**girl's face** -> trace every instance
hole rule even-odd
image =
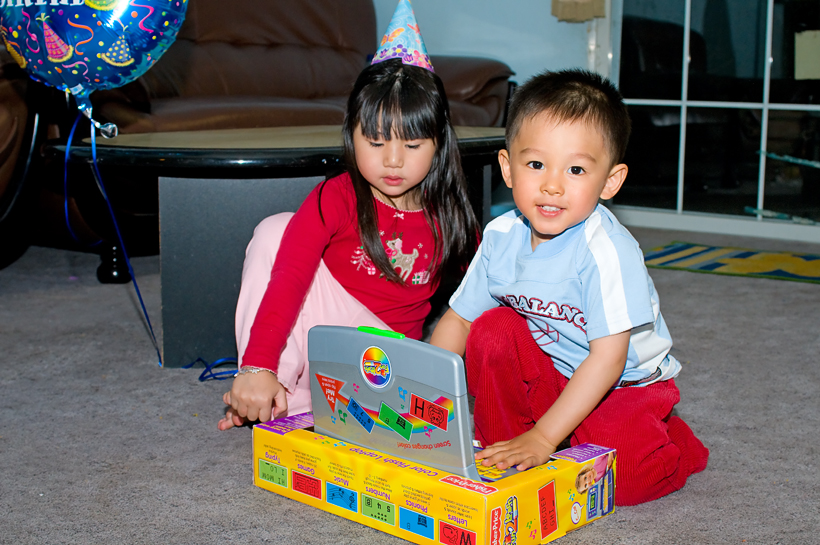
[[[391,140],[377,139],[369,139],[361,132],[361,124],[354,130],[353,141],[357,166],[362,176],[370,183],[372,191],[375,197],[388,203],[392,201],[398,209],[409,210],[419,209],[419,205],[412,192],[426,177],[431,167],[436,150],[434,139],[401,140],[395,133]]]

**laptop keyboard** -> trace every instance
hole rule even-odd
[[[513,466],[503,470],[498,468],[496,465],[486,466],[483,465],[480,460],[476,460],[476,466],[477,470],[483,481],[488,482],[494,482],[509,476],[519,473],[521,473]],[[474,452],[477,452],[481,450],[480,448],[474,445]]]

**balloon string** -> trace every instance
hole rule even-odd
[[[75,132],[82,115],[78,114],[72,126],[66,146],[64,164],[64,208],[65,222],[70,235],[76,242],[82,242],[72,228],[69,215],[69,210],[68,171],[68,167],[71,147]],[[89,245],[93,247],[101,243],[103,239],[101,239],[96,242]]]
[[[158,357],[158,365],[162,367],[162,359],[154,331],[149,317],[139,288],[136,280],[136,276],[134,272],[124,244],[122,236],[109,198],[106,193],[102,179],[97,165],[96,142],[96,129],[92,125],[91,130],[92,168],[101,193],[108,207],[121,249],[129,272],[148,327],[151,338]]]

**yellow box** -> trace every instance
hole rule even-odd
[[[418,544],[472,545],[481,544],[496,545],[546,543],[612,512],[614,505],[615,451],[587,443],[555,454],[547,464],[492,482],[479,482],[314,433],[311,427],[313,417],[309,413],[256,425],[253,432],[254,485]]]

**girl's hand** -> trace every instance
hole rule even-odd
[[[259,420],[264,422],[272,419],[286,411],[287,407],[286,391],[274,374],[266,371],[261,371],[255,374],[249,373],[237,376],[234,380],[231,390],[223,395],[223,402],[229,406],[224,418],[219,421],[217,429],[224,430],[249,422]]]
[[[495,465],[499,469],[503,470],[515,466],[520,471],[546,463],[549,459],[551,454],[555,452],[556,446],[552,445],[537,429],[534,428],[511,440],[498,442],[477,453],[474,458],[480,463],[483,459],[485,466]]]

